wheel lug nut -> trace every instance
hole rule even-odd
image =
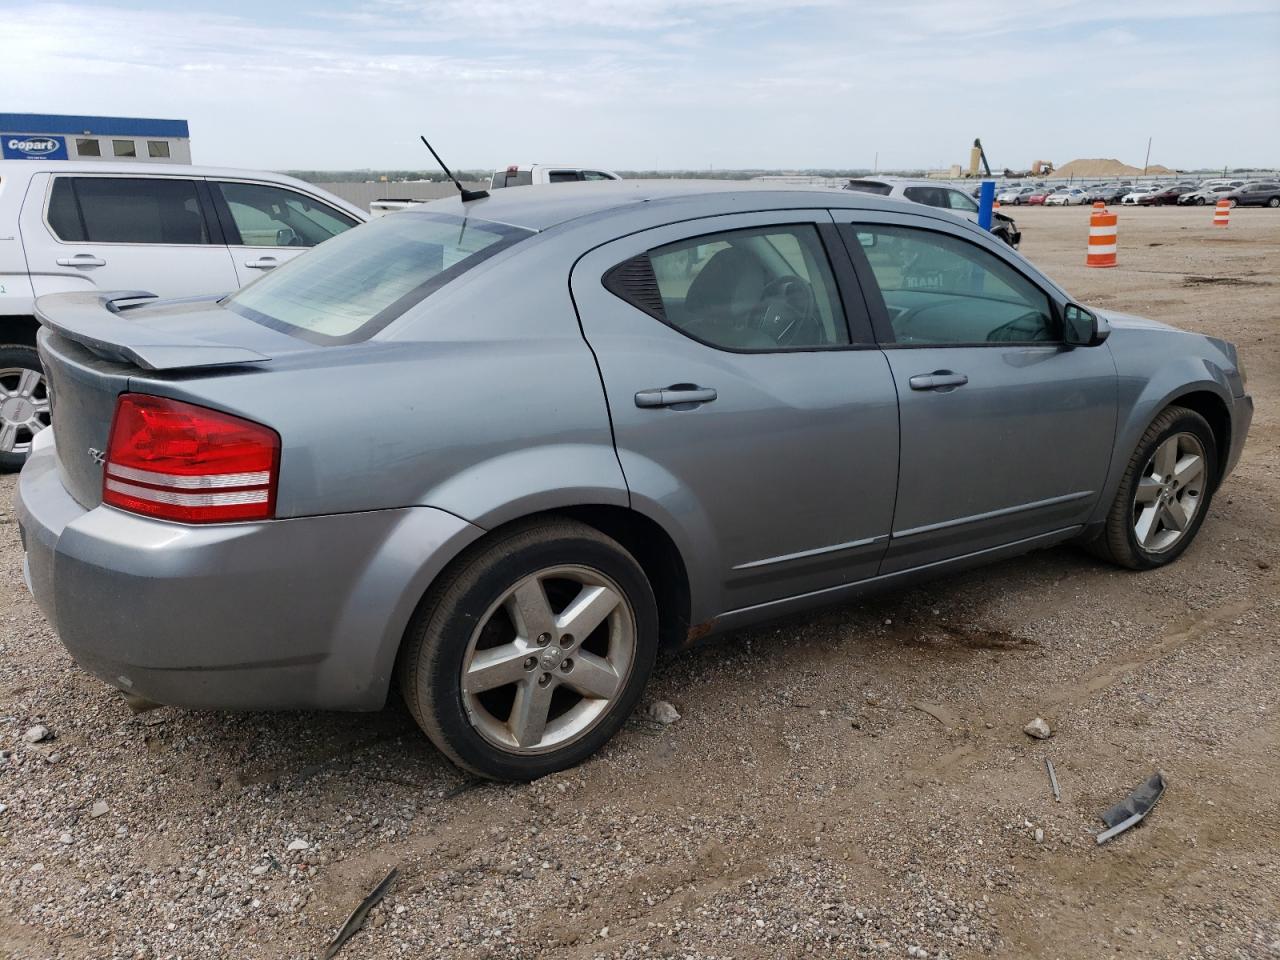
[[[538,659],[535,657],[531,656],[526,658],[523,665],[526,670],[532,670],[537,667]]]
[[[561,662],[560,668],[564,673],[568,673],[573,669],[574,663],[572,658],[567,658]]]
[[[574,643],[574,638],[572,634],[565,634],[560,641],[560,645],[567,648]]]
[[[539,646],[546,646],[550,641],[550,634],[546,633],[542,633],[537,637],[536,641]]]
[[[544,687],[551,682],[552,676],[550,673],[543,673],[538,680],[538,684]]]

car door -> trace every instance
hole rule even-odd
[[[209,205],[203,182],[195,177],[75,174],[42,174],[31,182],[20,216],[20,228],[35,295],[88,289],[149,291],[161,297],[216,295],[238,288],[236,274]]]
[[[357,225],[357,220],[323,201],[288,187],[256,181],[219,179],[210,181],[211,192],[224,230],[240,285],[244,285],[320,243]]]
[[[707,218],[646,230],[598,247],[581,258],[572,270],[571,287],[585,335],[597,358],[613,423],[616,447],[634,504],[680,533],[692,576],[704,583],[705,617],[874,576],[888,540],[897,470],[897,401],[886,357],[874,346],[864,307],[830,216],[824,211],[782,211]]]
[[[872,320],[897,384],[901,425],[900,478],[890,546],[881,572],[894,572],[1082,525],[1094,507],[1106,475],[1115,431],[1118,379],[1108,347],[1068,348],[1061,343],[1060,308],[1045,288],[993,245],[961,228],[927,218],[837,210],[844,237],[867,296]]]

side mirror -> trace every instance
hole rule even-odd
[[[285,227],[276,230],[276,246],[295,246],[298,242],[298,237],[295,231],[290,227]]]
[[[1068,346],[1095,347],[1105,341],[1110,331],[1105,322],[1100,320],[1096,314],[1077,304],[1068,303],[1063,312],[1064,321],[1063,340]]]

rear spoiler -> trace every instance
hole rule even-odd
[[[156,299],[156,294],[144,291],[106,291],[51,294],[37,298],[34,311],[38,321],[52,331],[83,346],[104,359],[127,362],[152,371],[221,366],[263,362],[271,358],[250,349],[202,339],[185,334],[149,327],[143,322],[124,316],[122,312],[131,308],[116,305],[121,301]]]

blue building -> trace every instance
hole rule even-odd
[[[186,120],[90,116],[0,113],[0,156],[6,159],[108,160],[191,164],[189,127]]]

